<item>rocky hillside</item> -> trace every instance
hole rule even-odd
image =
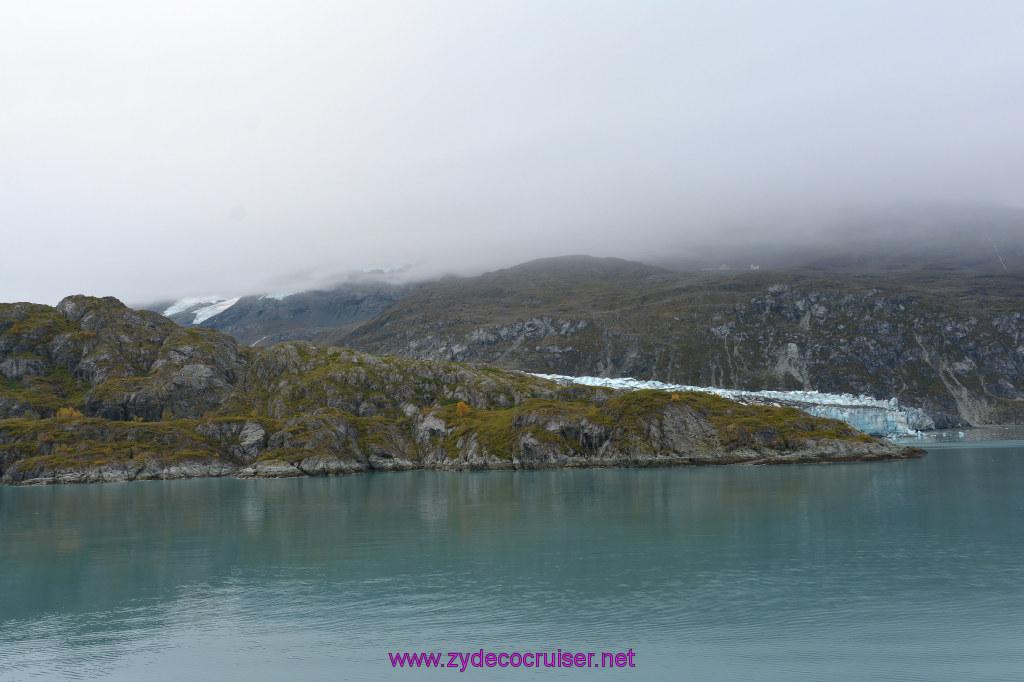
[[[939,427],[1024,421],[1024,270],[975,274],[934,269],[882,274],[825,276],[812,272],[712,272],[683,274],[627,261],[578,257],[541,260],[472,278],[450,279],[428,284],[408,294],[380,316],[350,332],[317,340],[350,345],[370,352],[441,361],[477,362],[533,372],[575,375],[626,376],[683,384],[743,389],[796,389],[869,395],[925,409]]]
[[[0,480],[4,483],[70,482],[235,474],[277,476],[417,468],[526,468],[580,466],[631,466],[808,461],[905,457],[917,452],[867,437],[838,421],[814,418],[795,409],[748,406],[700,393],[622,392],[577,386],[569,387],[497,368],[373,355],[296,341],[267,348],[249,348],[214,330],[181,328],[155,312],[130,310],[115,299],[72,296],[54,308],[31,304],[0,304]]]

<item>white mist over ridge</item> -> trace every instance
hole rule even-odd
[[[532,374],[538,377],[558,382],[632,390],[647,389],[678,391],[695,391],[713,394],[745,404],[754,404],[796,407],[818,417],[837,419],[869,435],[892,438],[920,436],[920,431],[936,428],[933,421],[922,409],[900,406],[897,399],[882,400],[862,395],[820,393],[816,391],[752,391],[673,384],[629,378],[578,377],[549,374]]]

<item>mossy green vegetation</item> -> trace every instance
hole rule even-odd
[[[452,425],[452,431],[440,443],[451,460],[460,457],[470,438],[476,438],[483,450],[483,454],[505,459],[511,458],[516,450],[516,445],[524,430],[513,426],[514,418],[522,411],[529,410],[533,401],[528,401],[517,408],[507,408],[498,410],[482,409],[471,410],[463,416],[459,416],[457,405],[448,404],[435,411],[446,423]]]
[[[464,453],[469,443],[475,442],[481,451],[480,455],[508,459],[521,453],[524,439],[563,446],[572,452],[585,454],[588,448],[579,437],[591,427],[606,430],[613,446],[624,447],[649,440],[652,427],[663,429],[667,411],[691,410],[707,420],[716,430],[718,442],[726,452],[740,448],[793,450],[811,441],[849,441],[868,444],[879,441],[837,420],[814,417],[795,408],[740,404],[714,395],[696,392],[671,393],[657,390],[640,390],[621,393],[601,403],[569,399],[558,400],[530,399],[514,407],[499,409],[476,409],[460,413],[458,406],[447,405],[431,411],[450,425],[450,430],[439,442],[452,459]]]
[[[198,421],[185,419],[174,423],[113,422],[105,419],[82,417],[56,417],[31,421],[14,419],[0,420],[0,453],[18,452],[7,467],[12,472],[55,471],[120,464],[140,466],[150,460],[166,465],[196,459],[220,458],[221,444],[215,439],[203,436],[197,432]]]
[[[722,442],[727,448],[771,444],[789,448],[809,440],[852,440],[867,443],[877,440],[839,420],[815,417],[795,408],[757,405],[744,405],[712,394],[696,392],[683,392],[678,394],[681,401],[709,419],[718,429]]]

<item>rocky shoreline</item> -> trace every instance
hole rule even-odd
[[[229,477],[242,478],[286,478],[347,475],[353,474],[421,470],[464,471],[507,471],[597,468],[654,468],[725,465],[766,465],[857,462],[914,459],[925,455],[924,449],[888,443],[853,443],[822,441],[791,451],[771,451],[744,449],[728,452],[707,452],[671,455],[655,455],[609,458],[592,458],[573,456],[529,460],[471,456],[442,460],[434,458],[419,461],[400,457],[373,456],[361,461],[328,456],[313,455],[297,461],[261,460],[245,466],[222,460],[196,460],[168,464],[152,459],[142,462],[120,462],[86,467],[37,471],[6,471],[0,479],[0,485],[13,486],[165,480]]]

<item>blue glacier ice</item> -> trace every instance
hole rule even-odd
[[[934,429],[934,422],[922,409],[902,406],[895,397],[886,400],[860,395],[823,393],[816,391],[749,391],[709,387],[702,387],[641,380],[632,378],[578,377],[548,374],[533,374],[538,377],[556,381],[563,384],[571,383],[631,390],[650,389],[677,391],[696,391],[714,394],[742,403],[796,407],[816,416],[840,420],[863,432],[876,436],[891,438],[920,437],[920,431]]]

